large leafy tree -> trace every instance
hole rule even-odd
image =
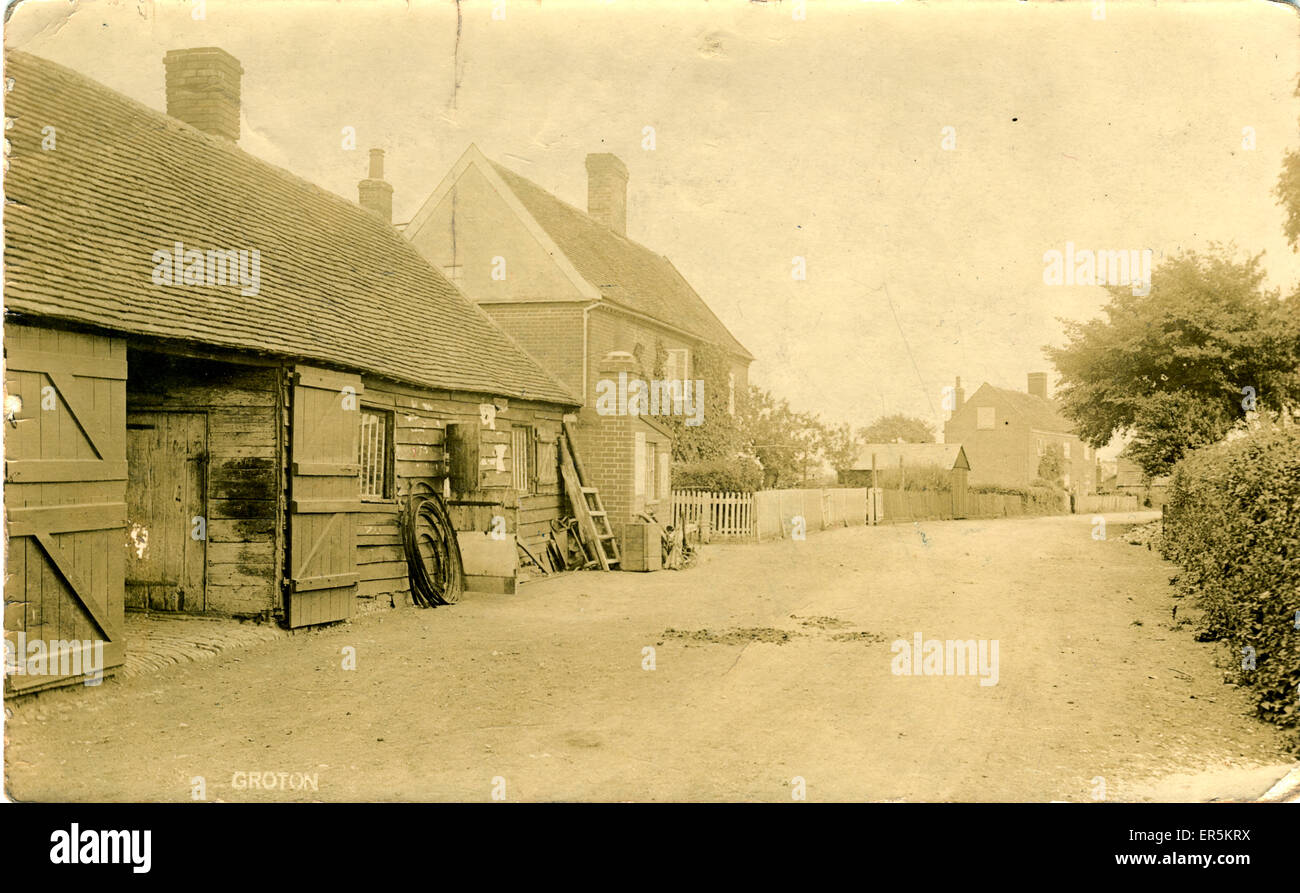
[[[878,418],[859,432],[859,437],[863,443],[891,443],[901,441],[907,443],[934,443],[935,436],[932,426],[924,420],[899,413]]]
[[[1250,408],[1276,412],[1296,402],[1300,392],[1300,300],[1281,300],[1276,290],[1265,289],[1261,255],[1239,259],[1231,249],[1213,245],[1206,253],[1187,251],[1164,261],[1153,272],[1150,293],[1140,297],[1124,286],[1107,286],[1110,296],[1103,317],[1082,323],[1065,321],[1067,346],[1044,349],[1063,379],[1058,394],[1065,414],[1076,423],[1081,439],[1095,447],[1105,446],[1115,434],[1133,435],[1136,444],[1129,452],[1148,475],[1162,475],[1189,450],[1219,440]]]
[[[804,481],[813,469],[823,441],[824,428],[816,416],[791,409],[786,400],[756,386],[751,386],[742,417],[743,439],[749,453],[757,458],[763,469],[763,488],[773,488],[793,485]]]
[[[1284,232],[1294,250],[1300,251],[1300,150],[1288,150],[1283,161],[1283,168],[1274,192],[1287,214],[1287,218],[1284,225]],[[1300,82],[1294,94],[1300,98]]]

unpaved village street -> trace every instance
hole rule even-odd
[[[9,703],[8,794],[18,800],[191,800],[191,778],[205,779],[207,800],[491,800],[495,783],[509,801],[741,800],[790,802],[794,777],[805,779],[808,801],[1090,800],[1100,776],[1109,800],[1148,799],[1162,776],[1286,764],[1273,730],[1249,717],[1245,695],[1221,682],[1212,649],[1171,618],[1171,564],[1118,536],[1129,515],[1111,515],[1107,541],[1092,540],[1090,519],[1084,516],[848,528],[813,534],[806,541],[706,547],[702,563],[685,572],[574,574],[526,585],[517,596],[470,595],[454,608],[390,611],[138,677]],[[972,676],[895,676],[890,643],[919,632],[926,638],[999,640],[998,684],[984,687]],[[240,772],[314,775],[315,791],[232,787]],[[341,669],[345,646],[356,648],[356,670]],[[644,669],[646,647],[653,647],[654,670]]]

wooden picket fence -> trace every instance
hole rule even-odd
[[[753,494],[738,492],[687,491],[673,491],[673,522],[676,527],[696,525],[704,537],[727,537],[750,538],[754,537],[754,513]]]
[[[1076,500],[1075,512],[1082,514],[1090,514],[1112,512],[1135,511],[1141,508],[1141,501],[1137,495],[1104,494],[1080,496]]]
[[[702,540],[717,539],[755,541],[781,539],[840,526],[946,520],[954,518],[952,495],[946,492],[903,490],[882,490],[879,517],[871,504],[870,491],[862,488],[768,490],[751,493],[686,490],[672,491],[673,524],[698,527]],[[966,504],[968,518],[1003,518],[1045,513],[1042,508],[1029,509],[1020,496],[970,492]],[[1115,511],[1127,510],[1129,497],[1106,497],[1103,505],[1119,507],[1096,510]]]

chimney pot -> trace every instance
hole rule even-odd
[[[615,155],[608,153],[593,153],[586,156],[586,167],[588,174],[588,213],[617,234],[626,235],[628,171],[623,162]]]
[[[358,186],[359,204],[364,208],[376,214],[387,223],[392,223],[392,185],[383,179],[384,150],[375,148],[369,151],[369,177],[360,181]]]
[[[1028,393],[1044,399],[1048,399],[1047,385],[1047,372],[1028,373]]]
[[[166,101],[168,114],[204,132],[236,142],[240,135],[240,99],[242,68],[236,57],[217,47],[201,47],[168,51],[164,58],[166,77]]]

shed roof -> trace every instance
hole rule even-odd
[[[27,53],[11,51],[6,54],[13,89],[7,97],[12,152],[6,181],[5,297],[8,310],[128,333],[304,359],[437,389],[467,391],[575,405],[580,404],[386,222],[346,200],[66,68]],[[259,250],[261,282],[257,295],[242,295],[239,285],[154,285],[154,251],[170,250],[176,242],[197,250]],[[42,127],[55,127],[56,150],[42,151]]]

